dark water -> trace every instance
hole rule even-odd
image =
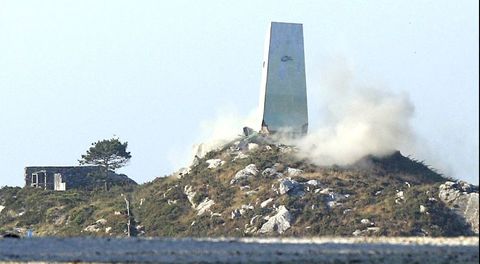
[[[189,239],[155,238],[151,239],[125,238],[27,238],[20,239],[9,238],[0,239],[0,262],[12,262],[21,263],[42,262],[53,263],[57,262],[78,263],[86,262],[91,263],[237,263],[479,263],[478,238],[466,243],[424,243],[389,241],[362,241],[343,239],[338,240],[328,238],[314,239]]]

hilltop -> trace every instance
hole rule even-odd
[[[130,206],[131,234],[138,236],[171,236],[175,237],[196,236],[317,236],[330,235],[353,236],[449,236],[472,235],[478,232],[478,187],[446,178],[421,162],[404,156],[398,151],[384,157],[367,156],[349,166],[318,166],[306,159],[298,158],[296,147],[281,144],[265,136],[255,135],[233,141],[196,159],[193,165],[168,177],[160,177],[142,185],[118,186],[107,192],[98,190],[94,192],[72,190],[61,192],[6,187],[0,190],[0,223],[4,232],[15,229],[23,233],[29,227],[38,235],[76,236],[81,235],[108,236],[126,236],[127,215],[125,199],[129,201]]]

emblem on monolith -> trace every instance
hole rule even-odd
[[[302,24],[272,22],[269,26],[265,45],[260,98],[260,112],[262,115],[261,131],[269,133],[283,133],[295,136],[306,134],[308,129],[308,117],[306,88],[305,65],[303,34],[303,29]]]

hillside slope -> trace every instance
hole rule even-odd
[[[0,189],[0,233],[15,232],[25,235],[29,228],[37,236],[127,236],[127,220],[131,222],[130,233],[134,236],[170,236],[174,237],[197,236],[236,236],[317,236],[330,235],[353,236],[461,236],[478,234],[478,187],[462,182],[453,182],[421,163],[396,152],[386,157],[367,156],[350,166],[317,166],[308,160],[298,158],[297,150],[293,147],[280,144],[267,137],[257,135],[242,138],[200,158],[187,170],[140,185],[115,186],[107,191],[100,189],[91,191],[73,190],[58,192],[30,188],[6,187]],[[126,207],[127,200],[130,207],[130,216]]]
[[[208,153],[180,177],[159,178],[138,188],[135,192],[135,216],[145,234],[151,236],[305,236],[331,235],[414,236],[447,236],[472,235],[472,229],[464,218],[450,209],[439,197],[440,186],[448,180],[421,163],[403,156],[398,152],[382,158],[369,156],[348,167],[319,167],[306,160],[297,159],[296,148],[274,143],[270,140],[253,137],[234,142],[219,150]],[[478,219],[478,200],[476,215]]]

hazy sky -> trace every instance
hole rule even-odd
[[[92,142],[115,135],[128,142],[133,156],[129,165],[119,170],[140,183],[171,173],[190,147],[201,138],[201,125],[227,110],[245,117],[258,103],[264,40],[269,21],[304,23],[307,87],[309,95],[316,95],[326,69],[339,58],[347,62],[358,82],[373,83],[395,93],[407,93],[416,108],[412,125],[424,150],[408,154],[440,168],[448,175],[478,184],[479,170],[479,74],[479,56],[478,1],[174,1],[85,1],[44,1],[0,0],[0,169],[0,185],[23,185],[23,167],[30,165],[74,165]],[[316,110],[319,102],[313,96],[309,98],[310,127],[318,126]]]

